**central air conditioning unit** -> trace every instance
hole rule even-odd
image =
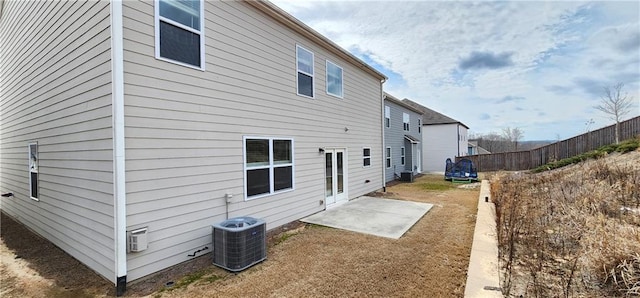
[[[226,220],[218,224],[212,225],[213,229],[212,237],[213,243],[213,264],[227,270],[235,272],[241,271],[266,259],[266,223],[262,220],[250,217],[239,217]]]
[[[415,181],[414,180],[414,177],[413,172],[402,172],[401,174],[400,181],[411,182]]]

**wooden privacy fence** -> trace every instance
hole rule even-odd
[[[550,162],[575,156],[598,148],[602,146],[615,143],[615,124],[606,127],[541,147],[527,151],[497,153],[456,157],[456,161],[465,158],[471,160],[479,172],[486,171],[508,170],[511,171],[532,169]],[[620,122],[620,140],[624,140],[640,136],[640,116]]]

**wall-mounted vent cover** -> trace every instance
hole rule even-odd
[[[266,259],[266,223],[262,220],[250,217],[239,217],[226,220],[218,224],[214,224],[212,236],[213,244],[213,262],[215,265],[234,272],[241,271],[249,267]]]
[[[135,230],[129,232],[128,247],[129,252],[139,252],[147,249],[147,243],[148,245],[147,236],[147,228],[144,228]]]

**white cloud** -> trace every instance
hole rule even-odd
[[[595,116],[590,108],[597,100],[598,85],[625,81],[631,95],[637,96],[640,85],[640,28],[637,2],[605,2],[587,3],[571,1],[539,2],[453,2],[387,1],[357,2],[275,1],[275,3],[349,51],[373,61],[389,71],[402,76],[385,84],[386,90],[399,98],[408,97],[463,122],[478,132],[499,131],[503,126],[524,127],[526,139],[547,138],[554,139],[556,133],[564,137],[569,137],[583,130],[575,124]],[[479,63],[494,62],[503,67],[460,67],[465,58],[473,65],[493,65]],[[496,101],[509,97],[525,98],[516,102],[495,105]],[[595,124],[606,125],[604,120]]]

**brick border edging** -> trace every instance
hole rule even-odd
[[[496,231],[495,205],[490,201],[490,185],[488,180],[482,180],[478,204],[478,209],[470,258],[464,295],[464,297],[503,297],[500,287],[499,275],[498,246]]]

